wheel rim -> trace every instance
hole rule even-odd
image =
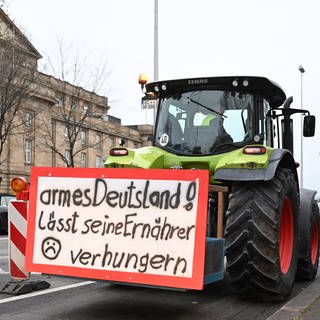
[[[313,265],[316,263],[318,254],[319,246],[319,232],[318,225],[315,221],[312,225],[312,229],[311,246],[311,261]]]
[[[280,266],[282,273],[286,274],[290,268],[292,257],[294,238],[294,220],[292,206],[289,198],[285,197],[282,210],[280,224]]]

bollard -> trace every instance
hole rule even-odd
[[[27,182],[22,178],[14,178],[10,185],[17,184],[20,188],[22,185],[22,189],[18,191],[12,188],[17,194],[16,195],[17,200],[11,201],[8,206],[8,233],[9,271],[11,279],[9,282],[0,288],[0,293],[14,295],[18,295],[49,288],[50,286],[49,282],[38,280],[34,281],[30,281],[30,272],[25,271],[25,258],[27,238],[27,224],[28,208],[29,192]]]
[[[15,281],[19,281],[29,279],[30,273],[25,270],[25,255],[26,243],[27,221],[27,213],[28,201],[16,201],[12,201],[9,203],[8,210],[9,236],[8,240],[9,250],[9,266],[10,274],[11,278]]]

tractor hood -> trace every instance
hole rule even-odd
[[[150,168],[164,168],[163,164],[164,160],[163,160],[165,152],[159,148],[151,146],[149,147],[145,147],[137,149],[127,149],[123,148],[122,150],[126,150],[128,154],[111,155],[113,150],[117,149],[111,149],[110,154],[105,163],[105,167],[132,167],[149,169]],[[118,147],[117,150],[120,150]]]
[[[171,169],[197,169],[208,170],[210,173],[210,183],[214,182],[213,175],[221,169],[243,169],[250,170],[263,169],[267,167],[269,162],[270,156],[273,151],[273,149],[265,147],[252,145],[254,146],[248,146],[222,154],[206,156],[181,156],[173,154],[154,146],[146,147],[138,149],[122,149],[127,151],[127,155],[109,156],[105,164],[106,167],[119,167],[117,168],[132,167],[150,169],[150,168]],[[262,153],[250,153],[246,154],[244,153],[246,148],[261,148],[265,151]]]

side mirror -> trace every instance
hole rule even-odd
[[[120,138],[118,142],[120,147],[124,147],[124,146],[126,142],[124,138]]]
[[[310,137],[314,136],[315,132],[315,116],[309,115],[304,117],[303,130],[303,136],[306,137]]]

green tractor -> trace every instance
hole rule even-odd
[[[293,158],[293,121],[290,117],[297,112],[304,115],[303,136],[313,136],[315,129],[315,118],[306,110],[290,108],[292,97],[287,99],[283,90],[275,83],[263,77],[244,77],[220,77],[198,78],[142,83],[145,95],[142,100],[145,105],[155,106],[157,113],[152,146],[137,149],[113,148],[104,166],[116,168],[132,167],[150,169],[157,168],[170,169],[199,169],[209,171],[210,178],[207,225],[207,237],[221,237],[225,239],[226,272],[234,290],[242,296],[252,296],[265,300],[279,301],[285,299],[290,295],[295,279],[312,280],[317,274],[319,255],[319,209],[315,199],[316,191],[299,188],[297,169],[299,165]]]

